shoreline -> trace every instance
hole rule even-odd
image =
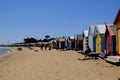
[[[0,47],[0,49],[7,49],[7,51],[5,51],[5,52],[0,54],[0,57],[3,57],[9,55],[13,53],[15,53],[13,49],[14,48],[8,47]]]

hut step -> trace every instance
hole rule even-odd
[[[120,63],[120,56],[109,56],[104,60],[114,63]]]

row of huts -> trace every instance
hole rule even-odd
[[[82,34],[74,35],[75,36],[70,36],[66,38],[62,39],[64,38],[58,38],[57,41],[57,46],[58,44],[60,49],[61,47],[60,48],[60,44],[63,45],[67,44],[66,45],[65,47],[67,47],[71,49],[80,50],[81,50],[85,51],[88,45],[90,47],[93,52],[99,53],[99,56],[103,58],[107,56],[120,56],[120,9],[119,9],[115,19],[113,23],[111,24],[103,23],[105,24],[95,24],[89,25],[89,29],[87,30],[83,30]]]
[[[103,57],[110,56],[120,56],[120,9],[119,10],[113,23],[114,24],[105,24],[107,23],[103,24],[94,24],[90,25],[88,30],[84,30],[82,34],[83,36],[83,51],[87,50],[86,49],[86,46],[89,46],[93,52],[99,53],[99,56],[105,58]],[[119,58],[119,63],[120,61],[120,57]]]
[[[82,47],[83,45],[82,35],[80,34],[76,35],[67,37],[62,37],[56,38],[56,47],[57,49],[61,49],[74,50],[81,50],[84,48]]]
[[[83,32],[87,34],[86,35],[84,39],[87,39],[85,40],[83,41],[83,45],[89,46],[93,52],[100,53],[101,57],[105,57],[107,55],[114,55],[112,56],[116,55],[116,27],[112,24],[94,24],[89,26],[89,30],[87,31],[88,30],[84,30],[87,32]],[[89,44],[85,44],[84,45],[84,41],[87,41],[85,42]],[[82,50],[86,50],[86,46],[85,49]]]

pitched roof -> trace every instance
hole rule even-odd
[[[88,37],[88,30],[84,30],[83,33],[84,37]]]
[[[90,24],[89,29],[88,35],[90,35],[94,34],[95,25],[91,25]]]
[[[97,24],[95,28],[95,29],[98,33],[99,34],[105,34],[106,26],[105,24]]]
[[[112,26],[110,26],[114,35],[116,35],[116,26],[114,25]]]
[[[74,39],[74,36],[71,36],[68,38],[73,39]]]
[[[119,9],[115,19],[114,22],[114,24],[120,24],[120,9]]]
[[[80,34],[78,34],[77,37],[77,39],[82,39],[82,35]]]
[[[105,36],[106,35],[108,34],[112,36],[115,35],[116,35],[116,27],[113,25],[106,25],[106,29],[107,28],[105,32]]]

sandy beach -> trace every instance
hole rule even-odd
[[[104,61],[105,60],[100,59],[94,60],[95,59],[82,60],[84,59],[84,55],[81,54],[76,52],[77,51],[70,51],[72,50],[66,51],[54,50],[48,51],[50,50],[45,51],[41,51],[40,48],[34,48],[38,50],[38,52],[33,51],[35,50],[30,50],[27,48],[23,48],[23,50],[19,52],[14,47],[14,53],[0,58],[0,80],[120,80],[117,78],[120,78],[120,67],[118,66],[113,65]]]

